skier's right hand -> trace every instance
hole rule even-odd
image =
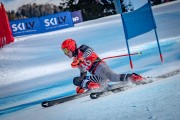
[[[83,57],[80,58],[76,59],[78,58],[74,58],[72,63],[71,64],[72,68],[77,68],[80,63],[83,62],[84,58],[83,60]]]

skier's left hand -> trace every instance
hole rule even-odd
[[[76,88],[76,93],[79,94],[80,94],[84,93],[84,89],[79,86]]]

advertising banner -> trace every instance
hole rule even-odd
[[[43,16],[38,19],[40,19],[41,27],[41,28],[43,31],[44,32],[52,31],[61,29],[70,27],[74,26],[74,24],[72,20],[71,13],[69,12],[64,12],[60,13],[50,15],[44,16]]]
[[[71,12],[72,17],[74,24],[78,23],[83,22],[82,13],[80,10],[79,11]]]
[[[64,29],[64,28],[73,27],[74,25],[73,19],[76,23],[84,21],[82,19],[81,11],[76,11],[78,12],[73,12],[71,15],[71,12],[63,12],[50,15],[39,17],[41,18],[30,18],[26,19],[14,20],[10,22],[11,29],[13,33],[13,36],[19,36],[31,34],[34,34],[46,32],[57,30]],[[76,17],[73,18],[72,20],[72,15]]]
[[[41,31],[39,20],[39,18],[30,18],[28,19],[14,20],[10,22],[10,24],[13,34],[13,36],[18,36],[30,34],[40,33]]]

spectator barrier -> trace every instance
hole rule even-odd
[[[10,21],[11,28],[13,33],[13,36],[18,36],[32,34],[42,33],[56,30],[65,29],[63,28],[73,27],[75,23],[78,23],[83,21],[81,11],[78,11],[74,12],[63,12],[50,15],[44,16],[37,18],[32,18],[17,20]]]

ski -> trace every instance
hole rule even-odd
[[[41,103],[42,107],[50,107],[55,105],[58,104],[68,101],[69,101],[76,98],[78,95],[74,95],[66,97],[53,100],[48,101],[44,101]]]
[[[125,86],[121,86],[121,87],[114,88],[105,90],[106,91],[96,92],[92,92],[90,95],[91,100],[92,99],[96,99],[102,96],[105,96],[112,92],[115,93],[120,92],[125,90],[125,88],[124,90]]]
[[[70,101],[75,99],[84,97],[89,95],[93,92],[98,92],[103,90],[103,88],[99,88],[99,89],[92,90],[88,90],[85,92],[81,94],[76,94],[65,97],[52,100],[43,101],[41,104],[42,108],[43,106],[44,108],[53,106],[59,104]]]
[[[106,85],[98,89],[86,91],[85,93],[81,94],[76,94],[69,96],[57,99],[45,101],[44,100],[41,104],[41,106],[44,107],[44,108],[53,106],[59,104],[73,100],[79,98],[90,95],[91,100],[92,99],[96,99],[102,96],[106,95],[111,92],[115,93],[117,92],[124,91],[126,87],[129,87],[126,85],[122,85],[121,83],[119,84],[110,85],[106,86]],[[145,83],[140,83],[143,84],[147,84]]]
[[[41,106],[47,108],[45,107],[50,107],[56,105],[56,104],[60,104],[66,102],[79,98],[89,95],[88,92],[86,92],[82,94],[76,94],[69,96],[57,99],[54,100],[44,101],[41,103]]]
[[[44,106],[44,108],[53,106],[59,104],[73,100],[79,98],[89,95],[90,95],[91,100],[92,99],[96,99],[102,96],[105,96],[113,92],[114,93],[120,92],[125,90],[125,89],[129,87],[127,83],[127,85],[123,85],[120,83],[117,84],[109,85],[106,86],[106,85],[98,89],[94,90],[86,91],[85,93],[81,94],[76,94],[62,98],[56,99],[55,100],[43,101],[41,104],[43,108]],[[152,78],[143,78],[146,80],[142,81],[140,82],[142,83],[136,83],[136,85],[142,84],[143,85],[149,83],[153,82],[152,81]]]

